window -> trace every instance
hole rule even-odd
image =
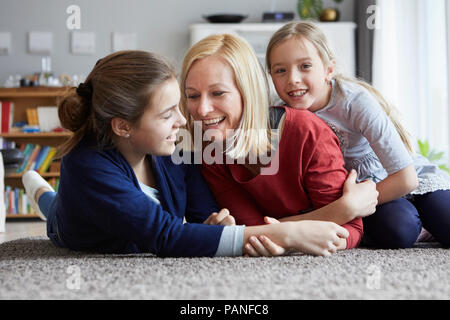
[[[448,160],[450,145],[449,133],[448,66],[448,54],[446,25],[447,11],[445,0],[377,0],[380,21],[375,32],[373,74],[373,85],[392,103],[398,108],[402,115],[402,120],[414,137],[423,140],[428,140],[432,148],[440,151],[444,151]]]

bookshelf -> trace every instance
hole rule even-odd
[[[14,103],[13,123],[27,120],[26,108],[35,108],[39,106],[56,106],[58,102],[58,98],[62,96],[67,92],[68,88],[64,87],[29,87],[25,88],[0,88],[0,101],[10,101]],[[44,146],[58,147],[71,136],[71,132],[49,132],[23,133],[19,131],[11,131],[7,133],[0,133],[0,137],[8,141],[13,141],[19,144],[29,143]],[[14,187],[23,188],[21,180],[23,173],[5,173],[4,185]],[[37,218],[38,216],[34,214],[22,214],[6,214],[7,219],[14,218]],[[44,173],[42,176],[47,179],[59,177],[59,170]]]

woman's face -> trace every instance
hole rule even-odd
[[[238,128],[242,116],[243,108],[243,104],[241,94],[236,84],[235,76],[232,68],[223,58],[217,55],[213,55],[194,62],[188,72],[185,83],[185,92],[188,111],[195,121],[201,121],[203,131],[210,129],[218,130],[219,135],[215,135],[217,139],[222,140],[230,136],[232,132],[227,132],[227,130],[234,130]]]
[[[131,126],[130,137],[129,141],[134,151],[141,154],[165,155],[169,155],[173,153],[175,149],[176,134],[178,133],[180,127],[186,125],[186,120],[180,112],[179,107],[180,96],[179,85],[176,79],[170,79],[159,86],[155,91],[144,113],[137,123]]]

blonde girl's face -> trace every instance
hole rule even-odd
[[[197,61],[192,65],[187,74],[185,84],[185,92],[188,111],[195,121],[201,121],[203,132],[213,128],[221,134],[215,135],[218,140],[225,139],[231,132],[226,130],[234,130],[238,128],[242,116],[243,108],[242,96],[236,84],[234,72],[230,65],[221,57],[217,55],[213,55]]]
[[[146,110],[137,123],[131,127],[130,136],[129,141],[134,152],[141,154],[165,155],[169,155],[173,153],[175,149],[176,136],[180,127],[186,125],[186,120],[181,113],[179,109],[180,94],[179,85],[176,79],[170,79],[161,84],[155,91]]]
[[[271,68],[270,72],[275,89],[282,100],[289,106],[296,109],[306,109],[314,112],[326,106],[329,100],[331,93],[331,86],[328,84],[335,66],[325,66],[316,47],[308,40],[295,37],[291,37],[275,46],[270,53]]]

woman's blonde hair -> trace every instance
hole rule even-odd
[[[294,21],[286,24],[277,31],[271,38],[267,47],[266,54],[266,68],[270,74],[271,66],[270,56],[273,48],[283,41],[295,36],[300,39],[305,39],[311,42],[317,49],[320,57],[325,66],[330,65],[335,60],[335,56],[329,45],[325,35],[321,30],[321,29],[311,22],[298,22]],[[338,86],[340,81],[347,81],[359,84],[370,92],[376,99],[395,127],[408,151],[412,154],[414,149],[410,140],[410,135],[406,129],[401,123],[399,119],[399,111],[385,99],[378,90],[365,81],[339,73],[333,76]]]
[[[242,97],[243,111],[239,125],[232,138],[231,147],[226,150],[226,155],[233,159],[244,158],[251,154],[257,155],[266,154],[271,148],[270,138],[271,134],[269,119],[269,91],[268,80],[262,67],[251,46],[243,38],[229,34],[221,34],[207,37],[191,47],[185,56],[182,66],[180,81],[181,95],[180,108],[187,121],[187,127],[193,138],[193,119],[189,114],[187,107],[187,97],[185,92],[186,80],[189,70],[196,61],[215,55],[220,56],[229,64],[233,71],[238,89]]]

